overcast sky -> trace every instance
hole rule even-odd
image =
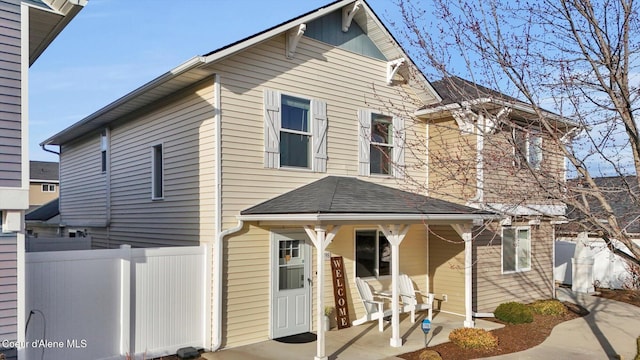
[[[87,5],[54,41],[30,69],[29,126],[30,160],[58,161],[58,156],[43,151],[37,144],[140,86],[195,56],[204,54],[330,3],[332,0],[182,0],[178,1],[160,0],[89,0]],[[399,10],[390,0],[368,0],[367,2],[390,29],[388,20],[399,19]]]

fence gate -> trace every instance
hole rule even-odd
[[[174,353],[179,348],[187,346],[205,347],[207,291],[206,277],[209,267],[206,246],[132,249],[125,245],[119,249],[25,253],[26,340],[24,345],[27,359],[121,359],[127,354],[134,354],[141,358],[151,358]]]

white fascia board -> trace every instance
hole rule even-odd
[[[30,179],[29,181],[32,183],[59,183],[59,180],[55,180],[37,179]]]
[[[491,98],[480,98],[478,99],[464,101],[457,103],[453,103],[441,106],[434,107],[423,109],[418,110],[413,113],[417,117],[427,117],[445,112],[449,112],[460,109],[479,105],[491,102]]]
[[[205,63],[213,63],[225,58],[254,45],[258,44],[293,28],[339,9],[355,1],[356,0],[344,0],[327,7],[321,8],[314,12],[307,15],[281,25],[247,39],[236,44],[220,50],[206,56]]]
[[[540,204],[522,205],[512,206],[514,205],[495,203],[488,203],[483,208],[494,209],[503,213],[514,216],[561,216],[565,215],[566,209],[566,205],[544,205]]]
[[[361,222],[415,222],[419,223],[432,221],[445,222],[471,222],[478,219],[483,220],[498,219],[499,215],[481,214],[368,214],[348,213],[326,214],[311,213],[307,214],[273,214],[241,215],[236,218],[246,222],[292,222],[303,223],[348,222],[352,223]]]

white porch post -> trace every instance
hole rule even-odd
[[[328,358],[325,353],[325,335],[323,326],[324,306],[324,253],[328,245],[333,239],[340,227],[336,226],[327,234],[325,226],[317,225],[312,230],[311,226],[304,226],[305,231],[313,243],[316,248],[317,256],[316,292],[317,296],[317,307],[316,311],[317,325],[317,347],[315,360],[327,360]]]
[[[472,316],[472,272],[473,268],[472,253],[472,224],[456,224],[452,226],[457,233],[461,236],[465,244],[465,251],[464,249],[465,257],[465,317],[464,326],[473,328],[475,325]]]
[[[391,245],[391,262],[392,284],[392,336],[390,340],[390,345],[393,347],[402,347],[402,339],[400,338],[399,321],[399,291],[398,287],[399,279],[399,246],[406,234],[409,228],[409,225],[389,225],[385,226],[379,225],[379,227]]]

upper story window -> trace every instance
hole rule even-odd
[[[272,168],[291,168],[308,169],[318,172],[326,172],[327,154],[326,142],[327,130],[326,101],[318,100],[283,94],[278,91],[266,89],[264,95],[264,110],[265,138],[264,143],[265,167]]]
[[[311,151],[310,147],[312,138],[310,122],[310,100],[302,99],[289,96],[283,95],[281,99],[282,109],[280,135],[280,167],[291,167],[310,168],[311,161],[310,157]]]
[[[100,140],[101,146],[101,170],[103,173],[107,171],[107,159],[108,141],[107,130],[103,130],[101,133],[101,142]]]
[[[355,259],[356,267],[355,271],[356,277],[376,277],[390,275],[391,251],[390,244],[382,233],[376,230],[357,230],[355,236]]]
[[[540,170],[543,156],[542,149],[542,137],[538,134],[531,132],[526,132],[515,129],[513,130],[515,158],[516,166],[521,167],[525,167],[527,163],[535,170]]]
[[[359,126],[359,175],[367,176],[372,174],[399,177],[404,176],[404,119],[376,113],[369,110],[358,110]]]
[[[56,185],[54,184],[42,184],[42,192],[55,192],[56,190]]]
[[[152,174],[151,178],[152,186],[152,199],[155,200],[162,199],[164,196],[164,166],[163,145],[159,144],[152,147]]]
[[[502,229],[502,269],[503,273],[526,271],[531,269],[531,248],[530,227],[516,227],[512,228],[506,227]]]

